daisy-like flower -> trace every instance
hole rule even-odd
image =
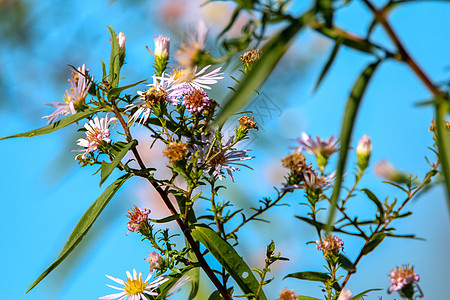
[[[329,234],[321,241],[317,240],[316,243],[318,252],[319,251],[323,251],[324,257],[325,258],[330,255],[338,255],[341,248],[342,250],[344,246],[344,242],[338,236]]]
[[[217,83],[219,79],[223,79],[225,77],[220,77],[224,73],[220,73],[221,67],[217,68],[211,72],[207,73],[206,72],[211,65],[208,65],[197,72],[197,66],[190,68],[175,70],[171,76],[174,76],[174,81],[172,96],[176,97],[180,97],[186,93],[193,88],[202,90],[203,89],[211,89],[210,85]]]
[[[255,158],[247,155],[248,150],[230,150],[231,139],[220,147],[218,141],[214,139],[214,134],[210,134],[209,138],[206,138],[203,134],[201,141],[203,145],[202,146],[194,144],[194,148],[189,150],[193,153],[199,152],[200,161],[206,165],[205,171],[208,172],[212,171],[211,176],[217,176],[221,181],[223,178],[222,170],[225,169],[233,183],[235,181],[231,172],[240,171],[239,167],[233,166],[234,165],[243,166],[252,169],[252,168],[240,162]]]
[[[109,125],[112,122],[118,120],[114,117],[110,119],[106,116],[107,117],[99,119],[100,118],[96,117],[84,125],[86,132],[86,139],[81,138],[77,140],[77,145],[87,148],[81,157],[86,158],[86,155],[90,152],[97,150],[100,145],[104,143],[110,143],[111,141],[109,138],[110,134]]]
[[[134,208],[129,210],[128,214],[126,215],[130,220],[128,221],[127,226],[128,230],[132,232],[138,231],[141,226],[141,222],[146,222],[151,211],[149,209],[141,208],[140,208],[136,206]]]
[[[335,136],[331,136],[328,140],[324,140],[316,136],[314,140],[311,136],[302,131],[301,139],[297,138],[297,142],[301,145],[298,147],[303,149],[307,152],[316,155],[320,155],[327,158],[339,150],[338,147],[339,140]]]
[[[313,190],[315,191],[320,190],[330,185],[334,181],[336,172],[332,172],[330,175],[326,176],[325,175],[319,176],[316,171],[310,168],[310,166],[299,165],[299,168],[303,166],[303,169],[299,172],[301,184],[298,184],[287,186],[281,190],[287,190],[298,189]]]
[[[128,123],[136,122],[140,117],[140,121],[138,123],[142,124],[146,122],[150,115],[154,105],[160,104],[166,101],[172,104],[176,104],[180,102],[171,94],[172,90],[173,78],[175,77],[165,77],[165,73],[162,77],[158,77],[154,75],[152,78],[154,83],[149,84],[149,89],[145,91],[137,91],[139,98],[139,102],[128,105],[126,111],[130,111],[137,108],[133,115],[129,118]]]
[[[145,280],[142,279],[142,273],[137,274],[136,270],[133,268],[133,277],[128,270],[126,273],[127,275],[127,281],[107,275],[105,276],[110,279],[123,286],[124,287],[119,287],[113,286],[106,284],[112,288],[121,291],[121,292],[104,296],[98,299],[102,299],[137,300],[146,299],[145,295],[158,296],[158,293],[154,291],[162,284],[169,280],[169,278],[162,276],[155,279],[154,281],[150,282],[149,281],[153,274],[155,270],[150,270],[149,274]]]
[[[79,73],[75,71],[72,71],[72,78],[68,79],[71,85],[70,89],[65,91],[66,93],[63,97],[64,102],[60,102],[44,103],[44,105],[48,105],[57,108],[52,114],[42,117],[47,119],[47,123],[50,124],[54,122],[62,115],[75,114],[77,110],[75,108],[82,106],[87,96],[87,94],[92,84],[93,77],[90,79],[88,79],[88,75],[89,69],[86,69],[85,65],[78,68]]]
[[[200,56],[204,51],[206,41],[207,33],[207,29],[205,23],[201,21],[199,21],[195,32],[191,32],[183,38],[183,42],[181,46],[177,52],[174,57],[179,63],[181,65],[188,68],[192,68],[198,63]]]
[[[412,286],[414,282],[419,282],[420,278],[418,274],[414,272],[414,266],[410,267],[407,265],[402,265],[404,266],[399,266],[395,269],[392,270],[389,276],[390,278],[391,285],[388,290],[389,294],[390,293],[397,291],[407,290],[408,289],[413,291]]]

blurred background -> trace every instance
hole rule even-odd
[[[135,269],[139,272],[148,273],[148,263],[143,260],[153,249],[136,234],[126,235],[127,210],[134,205],[151,208],[153,218],[165,217],[167,213],[150,187],[138,178],[129,181],[110,203],[80,245],[62,264],[27,295],[24,291],[55,260],[75,225],[86,210],[119,173],[114,173],[101,189],[98,176],[91,176],[97,169],[81,168],[75,164],[73,150],[77,149],[76,140],[82,136],[73,124],[53,134],[29,139],[22,138],[1,141],[0,278],[0,300],[94,299],[115,292],[104,284],[113,284],[104,274],[125,279],[125,271]],[[122,70],[122,85],[151,77],[153,58],[144,46],[153,47],[153,37],[161,33],[172,38],[172,54],[181,42],[182,34],[199,19],[204,19],[210,29],[209,48],[216,47],[214,36],[225,25],[233,10],[233,4],[219,2],[200,7],[200,2],[183,0],[158,1],[130,0],[110,1],[0,0],[0,123],[0,137],[45,126],[42,117],[54,111],[42,102],[60,102],[70,76],[68,64],[76,66],[86,65],[98,80],[101,76],[100,60],[109,61],[109,33],[105,25],[126,33],[127,63]],[[299,36],[248,109],[253,111],[260,129],[246,145],[256,157],[250,164],[254,170],[236,171],[234,185],[226,180],[228,188],[222,197],[248,209],[264,196],[275,196],[273,186],[280,187],[285,173],[280,163],[302,131],[325,138],[338,134],[345,102],[356,77],[373,58],[346,48],[341,50],[333,67],[316,93],[311,92],[332,44],[311,30]],[[400,169],[422,176],[429,170],[423,155],[435,159],[427,147],[432,146],[432,134],[428,130],[434,112],[428,107],[417,107],[416,103],[430,98],[430,94],[405,66],[389,61],[377,71],[366,94],[357,120],[353,144],[365,133],[373,140],[372,164],[359,187],[369,187],[383,200],[386,196],[404,198],[393,187],[383,184],[373,173],[373,163],[386,158]],[[388,273],[399,264],[411,263],[421,278],[420,285],[427,299],[446,299],[447,293],[450,243],[448,211],[444,188],[439,186],[411,202],[407,209],[414,212],[412,217],[395,221],[399,233],[413,233],[427,240],[388,239],[369,256],[363,259],[348,286],[355,294],[368,288],[384,288],[383,292],[371,293],[366,299],[394,299],[399,297],[385,293],[389,285]],[[306,214],[305,207],[298,205],[303,196],[296,193],[285,200],[291,207],[277,207],[265,216],[273,222],[251,224],[241,232],[239,250],[251,267],[263,268],[266,245],[273,239],[278,249],[291,262],[278,262],[272,269],[276,280],[265,289],[268,299],[275,299],[283,288],[294,289],[299,294],[322,298],[318,284],[292,279],[281,280],[287,274],[300,271],[324,271],[322,255],[308,241],[316,240],[314,230],[293,217]],[[411,53],[436,82],[448,81],[450,64],[449,6],[439,1],[418,1],[395,10],[389,19]],[[370,13],[356,0],[337,15],[336,24],[362,36],[370,24]],[[162,148],[157,145],[150,151],[145,132],[134,127],[134,136],[147,141],[139,144],[148,164],[164,170],[167,161],[161,156]],[[351,213],[369,217],[376,210],[368,199],[362,196],[351,199]],[[346,255],[354,260],[362,245],[358,239],[343,236]],[[227,68],[219,100],[233,82],[228,76],[236,72],[239,65],[237,60]],[[206,281],[197,299],[206,299],[213,289]],[[374,40],[390,45],[380,29],[374,32]],[[228,34],[238,36],[245,17]],[[307,4],[294,1],[292,11],[301,11]],[[187,287],[173,299],[186,299]],[[167,171],[161,170],[160,176],[167,176]],[[332,160],[329,172],[337,161]],[[352,180],[350,168],[347,177]]]

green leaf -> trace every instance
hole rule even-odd
[[[109,79],[109,83],[112,88],[114,88],[118,87],[120,72],[120,65],[119,54],[120,50],[119,49],[119,45],[116,34],[112,28],[106,25],[106,26],[109,30],[111,35],[111,51],[110,60]]]
[[[327,229],[327,225],[317,221],[312,220],[308,218],[301,216],[294,216],[297,218],[305,222],[317,227],[322,230],[326,230]],[[361,233],[354,233],[345,231],[341,229],[334,227],[336,226],[331,226],[331,227],[330,231],[334,232],[338,232],[350,235],[355,236],[363,237]]]
[[[319,87],[322,81],[328,72],[333,62],[336,57],[342,43],[342,40],[338,38],[336,41],[334,46],[327,61],[324,66],[316,83],[313,90],[315,93]]]
[[[374,54],[376,48],[382,48],[366,40],[354,35],[347,32],[338,27],[334,26],[331,28],[327,28],[324,23],[320,23],[314,20],[309,23],[312,28],[324,35],[336,41],[340,39],[344,45],[358,50],[367,53]]]
[[[135,83],[128,85],[120,87],[116,87],[109,90],[107,98],[108,98],[109,101],[112,97],[116,97],[119,96],[121,92],[127,89],[135,86],[146,81],[147,80],[142,80]]]
[[[151,219],[149,218],[150,221],[156,223],[167,223],[181,218],[181,216],[180,214],[176,214],[160,219]]]
[[[444,123],[446,114],[449,110],[450,105],[448,99],[439,98],[439,104],[437,104],[435,109],[436,121],[436,138],[439,151],[439,158],[441,162],[441,167],[442,171],[447,192],[447,198],[449,213],[450,211],[450,136],[448,131]]]
[[[373,201],[376,205],[381,216],[385,215],[384,214],[384,210],[383,205],[379,199],[378,199],[374,193],[367,189],[363,189],[360,191],[363,191],[369,199]]]
[[[98,107],[96,108],[90,108],[85,110],[61,119],[61,120],[57,121],[54,123],[38,129],[23,133],[13,135],[0,138],[0,140],[19,137],[31,137],[48,134],[58,130],[71,124],[77,122],[98,112],[103,111],[111,111],[111,109],[104,107]]]
[[[286,27],[267,42],[262,49],[262,54],[260,58],[253,66],[250,72],[242,81],[236,91],[226,103],[216,119],[215,124],[222,124],[233,114],[244,107],[254,94],[255,90],[257,90],[268,77],[288,48],[289,44],[292,39],[313,17],[313,12],[307,12],[300,18]]]
[[[380,289],[376,288],[378,289],[369,289],[352,297],[352,300],[359,300],[366,296],[366,294],[372,291],[379,291],[384,289]]]
[[[214,230],[203,224],[202,224],[195,227],[192,232],[192,236],[203,244],[216,259],[225,269],[236,282],[244,294],[256,293],[259,287],[259,283],[249,267],[242,258],[229,243],[222,239]],[[267,299],[262,290],[260,290],[259,299],[263,300]]]
[[[59,265],[75,248],[90,229],[93,224],[114,195],[126,180],[133,176],[132,174],[126,174],[115,181],[105,190],[89,208],[82,217],[75,227],[64,247],[55,262],[42,273],[33,283],[26,292],[27,294],[32,289]]]
[[[361,251],[362,255],[366,255],[371,252],[383,241],[387,234],[382,232],[380,233],[376,233],[371,239],[369,243],[365,245]]]
[[[100,186],[104,183],[112,172],[117,166],[121,161],[123,157],[127,154],[130,149],[138,144],[139,143],[135,140],[134,140],[129,143],[118,142],[113,145],[112,144],[114,159],[111,163],[107,163],[106,161],[103,161],[100,168],[101,172],[101,175]]]
[[[339,262],[341,267],[346,270],[348,271],[352,268],[353,264],[350,260],[350,259],[345,256],[346,255],[340,254],[339,255],[338,262]],[[356,273],[356,270],[355,271]]]
[[[356,117],[362,98],[370,80],[381,60],[378,61],[367,66],[355,83],[353,87],[347,103],[343,119],[340,137],[340,143],[339,160],[336,173],[334,190],[330,200],[331,205],[328,220],[328,227],[331,227],[336,211],[336,205],[339,197],[343,175],[345,171],[345,166],[347,158],[347,154]]]
[[[286,275],[283,279],[283,280],[287,278],[294,278],[302,280],[313,281],[323,282],[324,283],[331,279],[331,278],[327,273],[309,271],[307,272],[301,272],[293,273]],[[341,291],[340,285],[336,282],[333,286],[337,291]]]

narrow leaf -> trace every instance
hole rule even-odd
[[[114,195],[126,180],[134,175],[126,174],[111,184],[89,208],[82,217],[74,229],[56,261],[41,274],[33,283],[26,292],[27,294],[32,289],[51,272],[68,256],[81,241],[90,229],[93,224]]]
[[[369,289],[352,297],[352,300],[359,300],[366,296],[366,294],[372,291],[379,291],[384,289]]]
[[[19,137],[31,137],[48,134],[58,130],[71,124],[79,121],[96,113],[100,111],[111,111],[109,108],[103,107],[95,108],[90,108],[64,118],[54,123],[38,129],[27,132],[0,138],[0,140]]]
[[[157,299],[166,299],[167,292],[168,294],[170,290],[175,285],[182,276],[188,273],[193,270],[199,270],[200,264],[196,263],[196,264],[191,265],[184,268],[180,271],[176,272],[173,272],[169,275],[167,276],[171,277],[171,279],[160,286],[160,291],[158,297],[155,298]]]
[[[338,261],[340,265],[343,269],[344,269],[348,271],[352,268],[353,264],[350,260],[350,259],[345,256],[346,255],[340,254],[339,255]]]
[[[370,200],[372,200],[376,205],[381,216],[385,215],[384,214],[384,210],[383,205],[379,199],[378,199],[374,193],[367,189],[362,189],[362,190]]]
[[[312,220],[308,218],[301,216],[294,216],[297,218],[305,222],[317,227],[322,230],[326,230],[327,229],[327,225],[317,221]],[[350,235],[355,236],[363,237],[361,233],[354,233],[345,231],[341,229],[334,227],[336,226],[331,226],[330,229],[330,231],[334,232],[338,232]]]
[[[114,88],[118,86],[120,73],[119,46],[119,45],[116,34],[112,28],[108,26],[105,26],[109,29],[111,36],[111,51],[110,60],[109,79],[109,83],[112,88]]]
[[[310,272],[301,272],[293,273],[286,275],[283,279],[283,280],[287,278],[294,278],[302,280],[313,281],[324,282],[324,283],[331,279],[329,275],[325,273],[309,271]],[[336,282],[333,286],[336,290],[340,291],[341,289],[338,283]]]
[[[436,135],[437,143],[439,151],[439,158],[441,162],[441,167],[442,171],[447,192],[447,200],[449,212],[450,212],[450,139],[449,132],[444,123],[446,114],[449,110],[449,100],[445,99],[437,99],[440,100],[438,105],[436,105],[435,113],[436,117]]]
[[[371,239],[369,243],[365,245],[361,251],[362,255],[366,255],[374,250],[384,239],[386,235],[386,233],[376,233]]]
[[[138,144],[139,143],[135,140],[134,140],[127,144],[126,144],[122,142],[117,143],[112,146],[112,147],[116,147],[116,153],[114,153],[114,160],[110,163],[108,163],[104,161],[102,162],[100,170],[101,170],[101,175],[100,186],[104,183],[112,172],[117,166],[121,161],[123,157],[127,154],[130,149]]]
[[[244,294],[249,294],[251,293],[256,294],[259,284],[252,271],[242,258],[230,244],[224,240],[213,230],[207,226],[202,224],[201,226],[196,226],[192,232],[193,237],[201,242],[225,269],[236,282]],[[262,290],[260,290],[259,299],[263,300],[267,299]]]
[[[288,46],[293,37],[313,18],[313,12],[308,12],[294,22],[293,22],[267,42],[262,49],[262,54],[259,60],[253,65],[252,69],[239,86],[236,91],[226,103],[220,112],[215,122],[217,124],[222,124],[233,114],[240,109],[242,109],[251,98],[254,93],[268,77],[288,48]]]
[[[181,216],[180,214],[176,214],[160,219],[151,219],[149,218],[150,221],[156,223],[167,223],[181,218]]]
[[[108,93],[108,99],[109,101],[112,97],[116,97],[119,96],[121,92],[127,89],[135,86],[146,81],[147,80],[142,80],[135,83],[128,85],[125,86],[112,88]]]
[[[336,206],[339,196],[341,187],[341,183],[345,169],[345,166],[347,158],[347,154],[356,117],[362,98],[370,80],[381,60],[369,65],[358,78],[353,87],[349,98],[346,107],[343,119],[340,137],[340,145],[339,160],[336,173],[335,186],[330,200],[331,206],[328,221],[328,230],[331,226],[336,212]]]
[[[324,79],[335,59],[342,43],[342,39],[337,39],[334,46],[326,63],[325,64],[315,85],[313,91],[316,92],[320,85],[323,79]]]

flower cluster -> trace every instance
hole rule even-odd
[[[324,255],[324,259],[325,258],[329,256],[334,256],[338,255],[340,250],[344,248],[344,242],[340,238],[335,235],[331,235],[331,234],[326,236],[323,240],[323,241],[318,240],[316,241],[317,249],[318,251],[322,251]]]
[[[180,141],[176,141],[178,142],[170,142],[167,146],[166,150],[163,151],[164,156],[168,157],[170,161],[170,162],[175,163],[184,159],[188,152],[187,148],[187,144]]]
[[[141,208],[140,208],[136,206],[134,208],[129,210],[128,214],[125,216],[129,218],[127,225],[128,230],[132,232],[138,231],[143,223],[146,222],[151,211],[149,209]]]
[[[414,282],[419,282],[420,278],[418,274],[414,272],[414,266],[410,267],[407,265],[402,265],[404,266],[399,266],[395,269],[392,270],[389,276],[390,278],[391,285],[388,290],[389,294],[396,291],[403,291],[404,294],[407,290],[411,290]]]

